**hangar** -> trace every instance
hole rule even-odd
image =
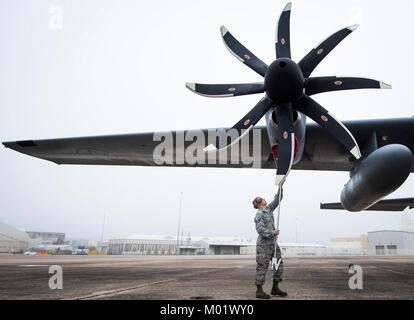
[[[228,239],[208,238],[204,238],[204,239],[194,242],[193,246],[204,248],[205,254],[210,255],[239,255],[241,254],[246,255],[251,254],[255,254],[256,244],[254,241],[243,239]]]
[[[380,231],[368,232],[370,255],[414,255],[414,232],[403,231],[387,230],[382,230]]]
[[[108,244],[107,254],[111,255],[117,255],[122,254],[126,255],[159,254],[176,254],[177,248],[177,242],[176,238],[171,236],[165,235],[131,235],[126,237],[115,239],[110,240]]]

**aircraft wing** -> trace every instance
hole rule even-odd
[[[213,167],[248,168],[253,166],[250,162],[246,164],[240,161],[236,163],[219,163],[217,155],[208,155],[202,150],[207,144],[208,132],[219,129],[203,129],[201,130],[194,130],[163,132],[155,132],[97,136],[54,139],[30,140],[3,142],[5,147],[30,156],[53,162],[60,165],[68,165],[72,164],[85,165],[157,166],[192,167]],[[189,141],[185,141],[186,136],[195,136],[201,134],[205,139],[198,146],[201,152],[205,157],[205,161],[192,164],[177,160],[184,155],[186,150],[196,139]],[[261,149],[267,151],[258,153],[255,158],[260,168],[275,168],[274,160],[269,152],[270,148],[265,127],[258,127],[260,135]],[[156,139],[154,135],[163,136],[170,136],[173,142],[170,148],[166,148],[165,152],[171,156],[173,161],[161,163],[156,158],[154,151],[164,139]],[[249,148],[254,138],[251,132],[249,138]],[[220,128],[226,130],[231,128]],[[180,138],[182,142],[177,142]],[[208,157],[213,158],[208,161]]]
[[[212,162],[200,163],[190,163],[179,161],[187,148],[197,140],[192,138],[187,141],[187,136],[192,137],[201,134],[206,138],[209,131],[214,129],[204,129],[200,130],[192,130],[165,132],[166,135],[171,135],[175,142],[166,152],[173,157],[173,161],[160,164],[154,153],[155,148],[160,145],[162,139],[154,139],[155,135],[165,134],[151,132],[143,133],[70,138],[38,140],[30,140],[3,142],[4,146],[24,154],[53,162],[57,164],[102,165],[160,166],[202,167],[245,168],[253,167],[252,163],[248,163],[241,161],[221,163],[217,160]],[[354,158],[350,157],[346,149],[315,123],[307,123],[303,157],[299,162],[293,165],[292,169],[301,170],[314,170],[347,171],[352,170]],[[391,143],[400,143],[406,145],[414,152],[414,140],[410,137],[414,136],[414,118],[347,121],[342,122],[352,133],[359,145],[363,145],[375,132],[378,138],[378,147]],[[253,154],[255,167],[266,169],[275,169],[275,162],[271,154],[266,127],[256,125],[255,130],[259,132],[260,142],[259,154]],[[252,131],[242,139],[249,139],[248,144],[252,151],[253,133]],[[207,140],[201,142],[202,147],[208,145]],[[182,144],[177,142],[179,137],[183,140]],[[217,156],[209,154],[213,159]]]
[[[413,210],[414,206],[414,198],[401,198],[399,199],[390,199],[382,200],[378,202],[372,206],[365,210],[372,211],[403,211],[408,208]],[[324,203],[326,204],[321,203],[320,208],[322,209],[341,210],[345,210],[340,203]]]
[[[148,166],[154,165],[152,157],[154,147],[156,146],[152,139],[152,134],[147,133],[141,134],[126,134],[102,136],[80,137],[56,139],[34,140],[27,140],[11,142],[5,142],[2,144],[6,147],[27,155],[53,162],[60,165],[65,164],[104,165],[125,165]]]

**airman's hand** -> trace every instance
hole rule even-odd
[[[280,231],[279,229],[276,229],[276,235],[279,235]]]
[[[283,198],[283,188],[284,187],[280,188],[280,194],[281,192],[280,197],[282,200]],[[275,196],[275,198],[279,198],[279,191],[278,191]]]

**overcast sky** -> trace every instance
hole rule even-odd
[[[211,1],[187,0],[119,1],[87,0],[54,1],[0,0],[0,141],[112,134],[182,129],[229,127],[239,120],[260,99],[260,95],[223,99],[209,99],[193,94],[185,88],[184,83],[197,81],[215,83],[261,81],[259,76],[232,56],[222,43],[219,27],[223,24],[247,47],[266,63],[274,61],[274,36],[276,20],[287,1],[260,1],[260,5],[246,0]],[[270,200],[275,192],[274,182],[275,172],[271,170],[87,166],[60,166],[0,147],[0,221],[27,230],[64,232],[70,237],[100,239],[103,216],[106,212],[105,239],[135,234],[176,234],[180,191],[184,192],[182,212],[183,230],[194,235],[256,237],[253,220],[255,213],[250,201],[258,194]],[[291,21],[292,58],[297,61],[328,36],[346,26],[358,23],[361,27],[341,43],[318,67],[313,75],[350,75],[371,77],[393,85],[393,90],[366,90],[328,93],[315,96],[316,100],[342,120],[414,116],[412,101],[412,84],[414,43],[411,39],[414,26],[412,1],[334,1],[298,0],[293,2]],[[285,186],[285,196],[282,206],[280,241],[296,241],[296,221],[298,221],[298,241],[328,244],[331,237],[354,236],[381,229],[401,229],[401,213],[351,213],[319,210],[319,202],[338,201],[342,187],[348,180],[348,173],[291,171]],[[413,196],[414,178],[410,176],[406,183],[390,197]]]

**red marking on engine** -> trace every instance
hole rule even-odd
[[[249,60],[252,58],[247,54],[244,55],[245,59]]]
[[[339,81],[335,81],[334,84],[338,86],[342,85],[342,81],[338,80]]]
[[[283,134],[283,138],[286,139],[287,139],[289,135],[288,132],[285,131]]]
[[[321,118],[325,123],[326,121],[327,123],[328,119],[326,116],[322,115]]]
[[[274,145],[273,145],[270,150],[271,153],[275,159],[278,159],[278,144]],[[294,154],[294,158],[296,157],[299,146],[299,142],[296,136],[295,137],[295,141]]]
[[[233,87],[231,88],[229,88],[228,91],[233,92],[237,89]]]
[[[249,119],[245,121],[244,124],[246,126],[250,123],[250,119]]]
[[[324,50],[323,49],[319,49],[317,52],[318,55],[322,54]]]

